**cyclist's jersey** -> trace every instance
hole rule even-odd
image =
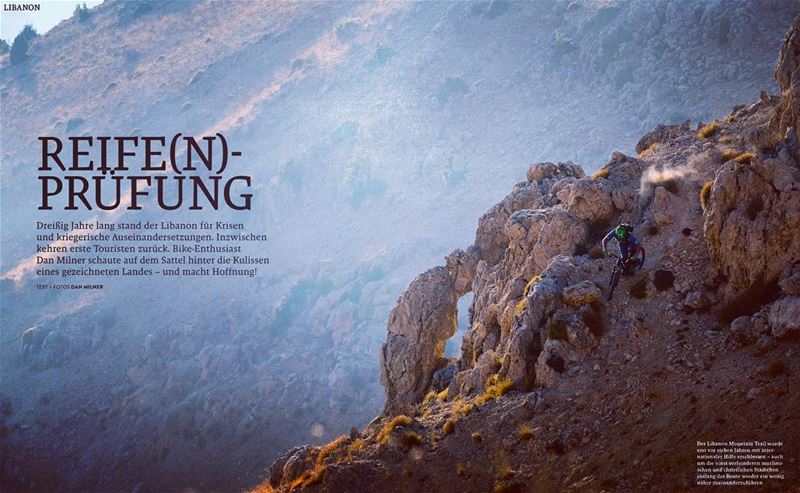
[[[614,230],[612,230],[605,236],[604,241],[607,242],[613,239],[617,241],[622,258],[626,260],[632,255],[640,244],[639,240],[632,234],[628,234],[626,238],[620,241],[616,236]]]

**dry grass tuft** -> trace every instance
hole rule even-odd
[[[523,292],[524,297],[527,297],[530,293],[530,291],[534,286],[541,278],[539,275],[533,276],[530,280],[526,285]]]
[[[714,184],[713,180],[704,184],[701,190],[699,195],[702,208],[705,213],[708,208],[711,190]]]
[[[644,158],[652,156],[655,151],[659,148],[661,144],[659,143],[653,143],[646,149],[639,154],[639,158]]]
[[[329,456],[334,459],[341,454],[340,449],[348,439],[348,436],[342,435],[325,445],[321,448],[316,460],[317,465],[321,465]]]
[[[466,416],[470,414],[474,408],[474,405],[471,403],[463,401],[459,396],[453,403],[452,409],[453,413],[457,415]]]
[[[421,445],[423,442],[423,437],[418,433],[411,431],[407,431],[402,436],[402,444],[407,448],[409,448]]]
[[[274,489],[269,482],[269,480],[266,480],[248,492],[249,493],[274,493]]]
[[[741,164],[750,164],[751,161],[754,156],[755,155],[751,152],[746,152],[739,155],[735,158],[735,161]]]
[[[405,427],[410,426],[413,422],[412,418],[404,415],[400,415],[395,417],[384,425],[377,435],[376,440],[379,443],[384,444],[388,442],[390,436],[397,427]]]
[[[503,480],[497,482],[493,488],[492,493],[521,493],[526,490],[524,490],[523,485],[517,482],[511,482]]]
[[[526,297],[524,297],[520,299],[515,308],[515,315],[516,317],[520,317],[526,308],[527,307],[527,303],[528,301]]]
[[[349,455],[356,455],[363,451],[367,444],[366,440],[359,438],[350,443],[347,447],[347,451]]]
[[[605,167],[601,168],[593,174],[591,175],[591,179],[594,180],[602,179],[606,179],[609,177],[611,169],[607,166],[603,166]]]
[[[486,386],[484,392],[476,398],[475,403],[480,406],[491,400],[496,399],[514,389],[514,384],[508,377],[500,378],[496,373],[487,379]]]
[[[458,477],[462,477],[466,476],[467,472],[465,466],[461,463],[457,463],[455,467],[455,472]]]
[[[534,438],[535,432],[533,428],[527,425],[521,425],[518,430],[518,437],[523,440],[528,440]]]
[[[441,402],[443,402],[447,400],[449,393],[449,388],[445,388],[445,389],[438,393],[437,395],[437,399]]]
[[[719,129],[719,121],[715,121],[704,126],[698,131],[698,137],[702,139],[706,139],[711,137],[716,134]]]
[[[430,391],[425,397],[423,401],[423,404],[427,404],[437,398],[437,393],[434,391]]]
[[[499,480],[505,480],[514,476],[514,472],[510,465],[504,463],[499,465],[496,474],[496,478]]]
[[[444,423],[443,428],[443,433],[445,436],[453,433],[455,425],[455,421],[453,419],[449,419]]]
[[[722,152],[720,160],[723,163],[736,158],[742,153],[734,149],[726,149]]]
[[[501,455],[496,466],[495,475],[496,481],[492,492],[499,493],[521,492],[522,490],[520,484],[510,481],[515,474],[515,472],[504,456],[505,455]]]
[[[293,491],[297,489],[303,490],[309,487],[319,483],[327,470],[327,466],[318,466],[313,469],[305,471],[301,476],[294,480],[290,486],[290,491]]]

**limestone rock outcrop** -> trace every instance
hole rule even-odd
[[[506,223],[514,212],[523,209],[537,209],[552,204],[547,195],[553,185],[562,179],[575,179],[585,176],[582,168],[570,162],[562,163],[553,163],[548,162],[534,164],[529,167],[527,174],[527,181],[517,184],[509,195],[488,211],[480,218],[476,234],[475,245],[480,253],[480,257],[492,266],[501,260],[509,240],[505,229]]]
[[[458,299],[468,290],[474,275],[474,257],[458,249],[447,257],[446,266],[433,268],[417,277],[401,296],[396,307],[390,312],[388,324],[389,335],[381,350],[381,380],[386,388],[387,398],[384,412],[390,414],[401,414],[420,401],[430,384],[434,372],[447,364],[444,354],[445,341],[456,332],[456,315]]]
[[[790,271],[794,263],[800,262],[800,216],[797,212],[800,208],[800,169],[794,161],[780,157],[769,157],[756,153],[747,164],[733,160],[725,163],[717,173],[711,193],[710,204],[705,221],[704,230],[712,261],[721,274],[725,275],[734,289],[743,289],[758,283],[767,284],[778,279]]]
[[[782,96],[776,101],[769,97],[762,97],[762,102],[751,105],[741,112],[751,114],[765,106],[774,105],[769,122],[743,130],[748,140],[757,146],[772,148],[765,150],[760,149],[725,163],[718,171],[711,191],[704,229],[711,259],[718,272],[725,276],[734,290],[741,290],[755,285],[762,286],[778,281],[791,291],[792,282],[784,279],[789,277],[800,262],[800,187],[800,145],[797,135],[797,126],[800,120],[800,14],[794,20],[781,48],[775,74]]]
[[[500,356],[511,343],[513,349],[502,372],[535,364],[539,335],[515,330],[515,342],[511,342],[512,330],[521,311],[518,307],[523,296],[545,297],[543,287],[531,290],[530,279],[545,270],[552,259],[559,255],[572,255],[587,239],[588,227],[584,219],[610,215],[615,210],[611,192],[605,184],[588,180],[580,166],[568,163],[536,163],[529,167],[526,182],[517,184],[511,194],[483,215],[477,228],[475,244],[465,251],[457,250],[446,259],[446,266],[435,268],[418,277],[401,297],[389,316],[388,336],[381,353],[382,380],[388,393],[384,413],[392,415],[408,412],[432,388],[433,374],[437,374],[436,389],[446,384],[452,394],[467,394],[482,388],[489,376],[501,370]],[[473,311],[481,314],[473,320],[462,342],[462,356],[458,364],[440,372],[448,363],[443,354],[444,342],[455,333],[456,302],[468,291],[475,291]],[[559,301],[563,285],[552,293]],[[521,386],[523,378],[518,370],[515,376]]]
[[[482,216],[479,220],[475,243],[480,252],[481,258],[492,264],[499,262],[508,244],[508,238],[504,230],[506,222],[514,211],[521,209],[535,208],[541,204],[542,194],[537,184],[528,182],[516,185],[514,191]]]
[[[566,206],[566,210],[579,219],[590,223],[608,219],[615,211],[611,188],[605,180],[595,180],[587,178],[573,181],[560,190],[557,194],[560,201]]]
[[[567,287],[562,292],[564,302],[569,305],[575,307],[580,307],[584,305],[590,304],[598,300],[601,295],[600,289],[591,280],[585,280]]]

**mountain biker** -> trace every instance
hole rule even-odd
[[[608,249],[608,242],[613,239],[617,241],[622,259],[625,266],[624,273],[629,275],[633,273],[634,269],[639,268],[644,264],[644,260],[645,252],[639,241],[633,234],[633,228],[630,224],[622,223],[607,233],[602,242],[603,253],[607,256],[612,256]]]

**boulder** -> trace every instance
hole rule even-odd
[[[557,195],[558,199],[565,205],[567,211],[579,219],[591,222],[607,220],[614,214],[615,210],[611,189],[606,180],[595,180],[587,178],[574,181],[560,190]]]
[[[539,355],[536,361],[535,370],[535,384],[537,387],[550,388],[554,387],[560,379],[561,375],[567,370],[567,360],[559,353],[566,352],[566,343],[562,341],[547,340],[544,348]]]
[[[724,164],[717,173],[709,198],[709,206],[705,217],[704,232],[712,264],[718,272],[728,277],[733,288],[739,290],[747,288],[758,282],[768,283],[781,278],[788,267],[800,261],[800,217],[797,213],[800,208],[800,170],[796,163],[756,154],[748,164],[731,161]]]
[[[587,280],[566,287],[562,292],[563,301],[567,304],[576,308],[585,305],[592,303],[600,298],[601,292],[594,282]]]
[[[488,378],[500,370],[500,364],[498,357],[494,351],[490,350],[483,353],[480,357],[474,368],[468,370],[464,373],[460,387],[452,389],[463,395],[471,394],[472,392],[483,388]]]
[[[713,304],[713,300],[711,298],[708,294],[701,290],[696,290],[688,293],[684,301],[684,305],[691,308],[695,310],[703,310],[709,307]]]
[[[565,210],[558,208],[552,208],[547,211],[548,220],[542,226],[536,242],[531,251],[534,264],[534,271],[543,271],[554,257],[561,255],[573,255],[577,246],[585,242],[588,232],[588,227],[586,223]]]
[[[537,183],[522,183],[515,186],[514,191],[484,214],[479,220],[476,234],[475,245],[478,250],[480,259],[485,260],[491,267],[501,260],[508,245],[508,237],[505,231],[505,226],[508,219],[514,212],[523,209],[534,209],[541,205],[542,193]]]
[[[613,151],[608,164],[616,164],[628,162],[635,162],[636,158],[627,155],[621,152],[617,151]]]
[[[462,362],[464,366],[469,367],[476,365],[480,356],[486,351],[495,349],[500,339],[500,327],[496,319],[488,320],[484,318],[484,321],[476,323],[473,328],[466,332],[462,344]]]
[[[777,301],[771,305],[768,314],[768,322],[773,336],[777,337],[781,337],[791,332],[800,331],[800,297],[796,296],[792,296]]]
[[[509,345],[508,353],[509,357],[507,369],[507,377],[513,381],[516,388],[527,391],[533,388],[535,381],[535,367],[538,356],[542,349],[540,337],[530,326],[526,325],[520,327],[514,331]]]
[[[454,285],[458,298],[472,290],[472,283],[475,278],[479,252],[477,248],[473,246],[465,252],[458,248],[446,257],[446,266],[453,274],[454,280]]]

